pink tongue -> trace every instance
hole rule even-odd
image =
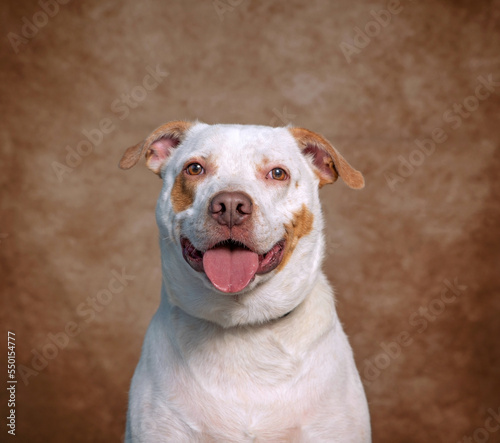
[[[206,251],[203,256],[203,264],[205,273],[215,287],[221,291],[228,293],[233,293],[243,290],[250,282],[254,276],[258,268],[259,264],[258,254],[246,249],[238,248],[232,250],[228,247],[221,246]]]

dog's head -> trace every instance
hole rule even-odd
[[[226,327],[242,324],[268,321],[286,315],[302,302],[317,280],[323,254],[322,219],[317,187],[334,182],[340,176],[350,188],[361,188],[365,185],[361,173],[352,168],[327,140],[317,134],[302,128],[279,128],[245,125],[211,125],[181,121],[174,121],[161,126],[140,143],[128,149],[121,159],[120,168],[132,168],[144,154],[147,166],[163,179],[163,187],[158,201],[156,215],[160,233],[164,289],[169,301],[191,315],[213,321]]]

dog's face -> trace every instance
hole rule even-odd
[[[363,188],[363,179],[327,141],[317,134],[301,128],[278,128],[244,125],[212,125],[175,121],[158,128],[144,141],[128,149],[119,164],[123,169],[131,168],[145,153],[148,167],[164,179],[156,213],[159,229],[165,292],[171,304],[193,316],[207,319],[228,327],[240,324],[264,322],[281,317],[295,308],[311,290],[318,275],[323,253],[322,220],[317,187],[334,182],[339,175],[352,188]]]

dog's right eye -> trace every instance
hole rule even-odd
[[[202,166],[198,163],[192,163],[188,165],[185,170],[187,174],[192,175],[200,175],[204,170]]]

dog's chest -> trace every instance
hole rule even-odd
[[[168,391],[166,406],[167,413],[183,414],[182,420],[190,424],[191,431],[196,431],[201,441],[210,441],[209,436],[216,441],[228,440],[237,441],[297,441],[294,436],[300,435],[302,425],[314,419],[318,412],[323,413],[330,407],[332,394],[328,392],[333,375],[333,365],[325,365],[325,348],[329,346],[327,337],[313,350],[309,349],[305,355],[300,349],[290,349],[286,340],[282,340],[271,331],[265,331],[257,337],[227,333],[215,339],[205,341],[199,349],[191,348],[189,354],[171,364],[172,373],[164,388]]]

